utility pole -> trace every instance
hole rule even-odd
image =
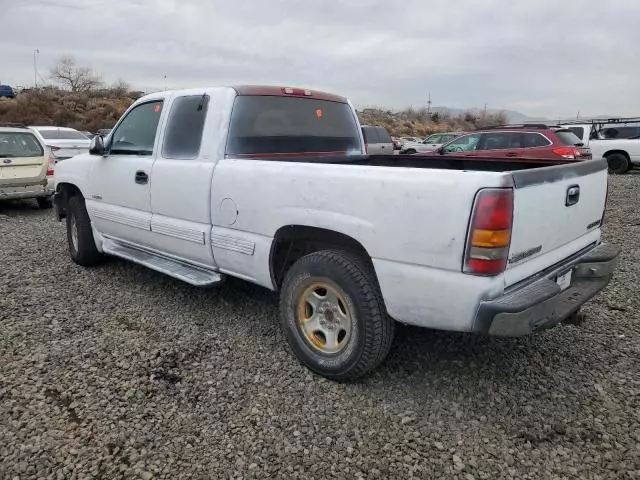
[[[432,106],[431,95],[429,91],[428,95],[427,108],[427,114],[430,115],[431,113],[431,104]]]
[[[34,77],[34,87],[37,88],[37,79],[38,75],[37,66],[37,56],[40,52],[39,53],[39,49],[34,49],[33,53],[33,57]]]

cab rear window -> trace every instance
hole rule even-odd
[[[24,132],[0,132],[0,158],[4,158],[37,157],[44,156],[44,152],[40,143],[32,133]]]
[[[225,153],[230,155],[291,154],[296,153],[361,152],[360,134],[349,104],[316,99],[272,96],[238,96],[235,100],[231,117],[229,134]]]

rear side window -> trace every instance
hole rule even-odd
[[[38,131],[43,138],[48,139],[53,139],[62,140],[66,139],[75,140],[89,140],[85,135],[78,131],[72,130],[63,130],[55,129],[57,130],[42,129],[38,129]]]
[[[551,145],[551,142],[544,136],[538,133],[522,133],[522,148],[528,148],[543,147]]]
[[[189,96],[179,97],[174,100],[169,114],[167,127],[165,132],[162,156],[168,159],[193,159],[198,156],[200,149],[204,125],[208,107],[209,99],[208,95],[198,95],[194,96]]]
[[[508,149],[521,148],[521,133],[517,132],[492,132],[483,134],[483,137],[480,142],[478,149],[481,150],[487,150]]]
[[[571,130],[559,130],[555,132],[559,139],[562,144],[569,146],[577,146],[582,144],[582,140],[575,135]]]
[[[232,155],[243,155],[338,152],[361,152],[360,135],[352,111],[348,104],[316,99],[273,96],[238,96],[235,101],[231,117],[229,134],[226,153]]]
[[[0,132],[0,157],[4,158],[37,157],[44,156],[44,152],[41,144],[32,133],[24,132]]]
[[[382,127],[377,127],[376,129],[378,134],[379,142],[382,143],[392,143],[392,141],[391,137],[387,131]]]

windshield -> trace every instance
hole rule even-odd
[[[360,154],[362,150],[359,130],[349,104],[316,99],[274,96],[238,96],[235,101],[231,117],[229,134],[226,153],[233,155],[284,154],[303,153],[351,152]]]
[[[67,140],[90,140],[80,132],[75,130],[49,129],[37,129],[41,136],[46,139]]]
[[[25,157],[37,157],[44,156],[44,152],[40,143],[32,133],[24,132],[0,132],[0,157],[8,158]]]
[[[438,134],[437,134],[427,137],[424,141],[424,143],[441,143],[441,141],[442,135]]]

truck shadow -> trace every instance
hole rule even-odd
[[[35,200],[16,200],[10,201],[4,200],[0,200],[0,215],[12,217],[32,215],[38,212],[44,212],[39,209]]]
[[[395,341],[387,359],[373,374],[356,383],[380,386],[390,384],[407,383],[411,384],[438,376],[466,377],[479,379],[479,373],[496,381],[509,381],[531,369],[538,370],[535,375],[541,375],[538,368],[555,363],[564,364],[572,354],[557,348],[555,336],[562,330],[562,337],[575,336],[580,330],[576,328],[564,326],[529,337],[517,338],[500,338],[467,333],[439,331],[397,324]],[[278,294],[256,285],[234,278],[228,278],[219,287],[200,289],[137,265],[116,259],[111,259],[99,269],[118,269],[118,278],[127,279],[124,283],[140,284],[142,279],[147,295],[168,300],[167,295],[193,299],[193,307],[202,313],[226,306],[230,312],[239,311],[251,314],[251,321],[240,326],[244,335],[254,336],[256,341],[262,344],[266,342],[279,349],[285,348],[285,339],[279,329]],[[213,331],[222,324],[230,327],[233,320],[221,319],[200,326]],[[292,368],[298,368],[296,361],[292,358]],[[585,358],[579,360],[584,364]]]

